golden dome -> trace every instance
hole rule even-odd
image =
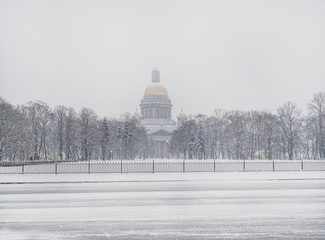
[[[148,94],[167,94],[167,91],[165,87],[161,85],[155,84],[153,84],[149,86],[145,89],[145,95]]]

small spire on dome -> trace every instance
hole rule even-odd
[[[159,69],[155,67],[152,72],[152,82],[155,83],[159,83],[160,81],[160,74]]]

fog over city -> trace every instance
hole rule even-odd
[[[287,101],[291,101],[304,111],[314,94],[325,90],[325,1],[185,1],[180,0],[174,1],[125,0],[121,1],[12,1],[0,0],[0,96],[14,104],[25,104],[29,101],[39,100],[49,103],[51,107],[63,105],[72,107],[78,111],[83,107],[90,107],[100,116],[117,117],[126,112],[135,112],[139,105],[145,89],[151,81],[151,72],[154,67],[160,68],[161,82],[166,88],[173,105],[172,114],[174,119],[182,110],[188,114],[212,114],[216,107],[231,110],[268,110],[275,113],[277,108]]]
[[[114,240],[163,240],[167,239],[190,240],[225,239],[325,239],[325,0],[22,0],[0,0],[0,240],[24,239],[45,240],[109,239]]]

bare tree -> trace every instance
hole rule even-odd
[[[107,160],[109,156],[110,159],[110,151],[109,147],[110,141],[110,134],[108,125],[107,120],[108,119],[104,118],[101,125],[102,125],[100,130],[101,140],[101,156],[102,160]]]
[[[264,113],[262,123],[263,121],[263,130],[264,142],[263,147],[265,150],[265,154],[266,158],[270,160],[274,158],[275,150],[275,146],[277,143],[277,134],[279,131],[277,122],[278,120],[275,115],[274,115],[270,113]]]
[[[294,103],[290,102],[287,102],[281,107],[277,110],[283,134],[284,134],[286,141],[286,147],[289,159],[292,160],[294,155],[294,151],[300,136],[301,122],[302,121],[300,112]]]
[[[0,161],[5,158],[9,158],[10,160],[14,160],[19,150],[21,149],[25,139],[24,138],[25,134],[24,127],[24,122],[25,120],[22,114],[13,106],[4,100],[5,99],[0,98]]]
[[[310,104],[308,104],[309,113],[311,118],[315,119],[316,126],[316,140],[315,138],[316,143],[315,146],[317,150],[318,154],[320,158],[325,158],[325,106],[325,92],[320,92],[316,94],[315,94]]]
[[[62,160],[63,160],[64,146],[64,132],[66,116],[67,112],[67,108],[63,106],[56,106],[54,110],[55,131],[56,138],[58,142],[58,149],[59,159]]]
[[[81,159],[84,160],[90,160],[91,156],[92,148],[96,145],[97,129],[97,116],[94,111],[88,108],[82,108],[79,114],[80,139],[81,147]]]
[[[224,110],[218,109],[219,110],[215,110],[216,122],[216,126],[215,124],[214,131],[215,135],[214,135],[216,143],[217,157],[218,158],[225,158],[226,156],[226,142],[227,142],[225,130],[228,123],[228,121],[227,116],[228,112]]]
[[[65,145],[64,149],[65,155],[67,160],[77,160],[79,159],[78,152],[78,142],[77,144],[78,138],[78,118],[77,114],[74,109],[68,107],[67,111],[65,123]]]
[[[40,158],[41,153],[45,153],[45,159],[47,159],[47,155],[46,142],[47,138],[48,128],[47,128],[50,121],[51,116],[51,112],[49,108],[48,104],[45,103],[40,101],[35,101],[37,102],[28,102],[26,107],[25,108],[25,113],[30,125],[30,132],[34,142],[34,151],[33,155],[35,160],[39,160]]]
[[[225,131],[229,140],[228,153],[229,151],[229,157],[237,159],[244,159],[248,156],[245,155],[245,139],[247,135],[246,133],[245,114],[244,112],[238,111],[233,111],[235,112],[230,112],[227,116],[227,118],[229,122],[226,127]]]
[[[184,159],[188,158],[191,159],[194,157],[196,150],[195,152],[196,132],[196,125],[195,120],[191,119],[185,121],[179,129],[173,133],[171,141],[171,148],[174,154],[178,155],[181,154]]]

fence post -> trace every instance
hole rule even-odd
[[[245,172],[246,171],[245,166],[245,159],[243,159],[243,171]]]
[[[303,171],[304,170],[303,159],[301,159],[301,170]]]
[[[120,164],[121,174],[123,173],[122,160],[121,160]]]
[[[153,161],[153,174],[155,171],[154,168],[155,170],[154,160]]]
[[[57,162],[55,162],[55,174],[57,174]]]
[[[90,174],[90,159],[88,162],[88,174]]]
[[[275,171],[275,162],[273,158],[273,171]]]
[[[24,174],[24,161],[22,164],[22,174]]]
[[[185,158],[183,161],[183,173],[185,173]]]
[[[214,173],[216,171],[216,167],[215,158],[214,161]]]

